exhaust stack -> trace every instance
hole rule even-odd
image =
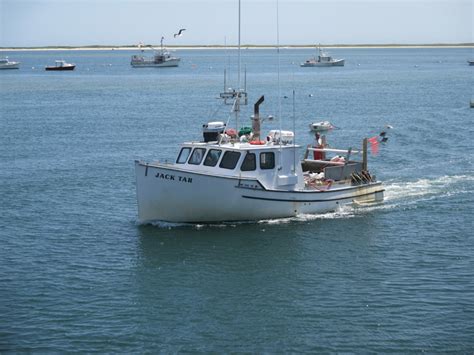
[[[252,117],[252,124],[253,140],[260,140],[260,136],[261,122],[259,115],[259,108],[260,104],[264,102],[264,96],[262,95],[259,99],[254,105],[254,114]]]

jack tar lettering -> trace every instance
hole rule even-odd
[[[155,176],[156,177],[161,179],[168,180],[183,182],[192,183],[192,178],[180,176],[175,177],[175,175],[170,174],[166,174],[158,172]]]

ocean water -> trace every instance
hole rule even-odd
[[[278,84],[278,60],[275,49],[241,51],[250,105],[242,109],[241,122],[248,124],[254,101],[265,94],[261,112],[277,117],[263,129],[296,129],[296,142],[305,145],[312,140],[306,129],[311,121],[329,120],[339,128],[327,136],[331,146],[358,147],[362,138],[377,135],[389,123],[388,142],[369,161],[371,170],[385,183],[386,197],[384,204],[350,207],[329,214],[245,223],[202,225],[158,223],[139,226],[135,196],[134,159],[173,161],[181,141],[200,139],[202,124],[212,120],[228,120],[230,108],[215,99],[223,88],[223,70],[228,67],[227,86],[237,87],[235,50],[180,50],[180,68],[134,69],[128,64],[132,51],[40,51],[4,53],[22,63],[20,71],[0,71],[0,337],[0,352],[231,352],[388,353],[474,353],[474,244],[472,214],[474,203],[473,127],[474,111],[468,104],[474,97],[474,70],[466,61],[474,56],[471,48],[413,49],[332,49],[332,56],[346,58],[345,68],[300,68],[298,64],[316,53],[309,49],[282,49],[280,57],[280,90]],[[78,65],[74,72],[45,73],[43,67],[61,58]]]

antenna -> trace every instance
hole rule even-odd
[[[247,71],[246,66],[245,64],[244,73],[244,92],[248,91],[247,90]]]
[[[241,0],[239,0],[238,5],[239,5],[238,12],[238,89],[240,92],[241,86],[240,76],[241,72]]]
[[[227,88],[226,81],[226,69],[224,69],[224,93],[226,90],[226,86]]]
[[[294,160],[293,169],[293,173],[295,173],[296,169],[296,133],[295,122],[296,118],[295,107],[295,91],[293,88],[293,136],[293,154]]]

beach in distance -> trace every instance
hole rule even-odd
[[[321,44],[325,48],[474,48],[474,43],[434,43],[432,44]],[[138,45],[121,45],[117,46],[109,45],[95,45],[75,46],[60,45],[56,46],[24,47],[0,47],[0,51],[32,51],[36,50],[40,51],[55,50],[133,50],[138,48]],[[167,45],[166,47],[170,49],[182,50],[193,49],[221,49],[225,48],[232,49],[238,49],[238,45],[217,45],[213,44],[209,45],[201,44],[203,45]],[[319,44],[306,44],[302,45],[282,44],[279,48],[292,49],[298,49],[313,48]],[[277,47],[273,44],[258,45],[253,44],[242,44],[243,49],[265,49]],[[158,44],[147,44],[143,45],[144,49],[152,47],[157,48],[161,46]]]

